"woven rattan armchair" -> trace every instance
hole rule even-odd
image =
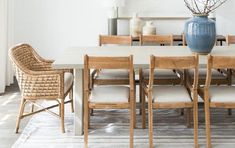
[[[52,69],[53,60],[46,60],[39,56],[36,52],[30,45],[26,44],[22,44],[16,46],[9,50],[9,56],[13,64],[16,74],[16,76],[21,93],[22,97],[21,103],[19,111],[19,115],[16,124],[16,133],[18,133],[20,122],[22,118],[44,111],[45,111],[60,118],[61,124],[61,129],[63,133],[65,132],[64,123],[64,104],[71,102],[72,111],[73,113],[73,98],[72,93],[73,79],[73,75],[71,70],[58,70]],[[39,100],[56,101],[57,103],[48,107],[43,107],[43,105],[38,103]],[[32,105],[31,111],[28,113],[24,112],[26,103]],[[59,106],[59,114],[57,114],[49,110],[49,109],[53,108]],[[69,100],[65,101],[66,94],[69,94]],[[36,107],[34,110],[34,105]]]

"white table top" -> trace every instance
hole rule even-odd
[[[150,60],[150,55],[163,56],[181,56],[192,55],[192,53],[188,47],[186,46],[104,46],[100,47],[99,46],[95,47],[77,47],[71,48],[64,50],[60,56],[58,56],[53,64],[53,67],[62,69],[63,68],[67,68],[82,69],[83,67],[84,59],[84,55],[86,54],[92,56],[127,56],[132,54],[134,58],[133,63],[135,68],[147,68],[149,64]],[[235,46],[215,46],[212,51],[211,53],[212,55],[231,56],[235,56]],[[206,64],[206,56],[201,54],[200,59],[200,64],[203,68]]]

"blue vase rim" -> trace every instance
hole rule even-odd
[[[193,14],[194,17],[208,17],[210,15],[206,13],[201,13],[203,14]]]

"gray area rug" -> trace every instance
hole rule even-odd
[[[61,134],[60,129],[59,120],[47,113],[43,113],[33,116],[26,127],[20,127],[20,131],[24,130],[19,138],[12,147],[15,148],[40,148],[44,147],[49,148],[83,148],[83,136],[74,136],[73,125],[73,114],[70,110],[70,106],[66,106],[65,120],[66,134]],[[129,148],[129,117],[128,110],[111,110],[107,111],[101,110],[94,110],[94,116],[91,116],[91,127],[89,131],[89,147],[94,148]],[[176,110],[158,110],[154,112],[154,143],[155,147],[164,148],[190,148],[194,147],[193,140],[193,128],[187,128],[185,117],[180,115]],[[212,115],[212,140],[214,148],[235,148],[235,115],[229,116],[227,114],[227,110],[221,109],[216,109],[211,111]],[[134,144],[136,148],[143,148],[148,147],[148,129],[141,129],[141,116],[137,114],[137,129],[134,130]],[[199,115],[199,139],[200,147],[205,147],[205,131],[203,106],[200,106]],[[232,114],[235,114],[234,110]]]

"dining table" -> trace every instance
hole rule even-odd
[[[60,69],[74,69],[74,127],[75,135],[83,135],[83,83],[84,55],[95,56],[101,56],[105,57],[116,56],[120,57],[121,56],[126,56],[133,55],[133,64],[135,69],[144,68],[148,68],[150,61],[150,55],[161,56],[188,56],[193,54],[190,49],[186,46],[100,46],[90,47],[71,47],[66,49],[60,53],[55,60],[53,64],[53,68]],[[235,56],[235,46],[214,46],[210,55],[231,56]],[[205,68],[207,64],[207,55],[205,54],[199,56],[199,67]]]

